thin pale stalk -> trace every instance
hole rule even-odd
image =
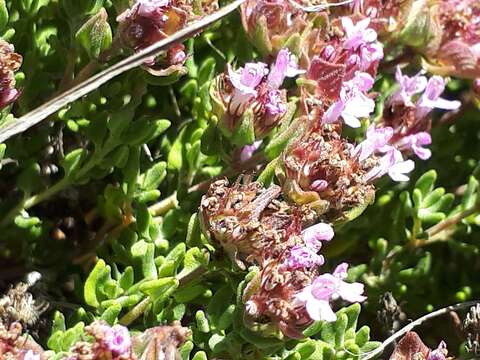
[[[476,300],[457,304],[446,307],[427,314],[412,322],[395,333],[384,341],[379,347],[372,351],[368,353],[362,354],[360,357],[361,360],[367,360],[372,359],[379,355],[383,353],[388,346],[398,339],[403,336],[407,333],[423,323],[436,317],[447,314],[452,311],[456,311],[474,306],[476,306],[480,301],[480,300]]]

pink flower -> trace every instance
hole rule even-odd
[[[284,48],[285,49],[280,50],[278,54],[275,62],[271,68],[270,72],[268,76],[267,81],[268,86],[272,89],[279,89],[283,82],[286,77],[294,77],[305,72],[304,70],[299,70],[296,59],[290,52],[288,49]]]
[[[341,22],[346,34],[346,39],[343,45],[344,49],[356,50],[363,45],[373,42],[377,40],[377,33],[372,29],[368,28],[370,23],[370,19],[368,18],[360,21],[355,24],[353,24],[352,20],[348,17],[342,17]]]
[[[446,356],[448,353],[446,343],[443,341],[441,341],[437,348],[431,352],[430,353],[427,359],[428,360],[446,360]]]
[[[127,328],[121,325],[116,325],[112,327],[105,326],[105,344],[108,349],[113,353],[117,355],[121,355],[129,352],[131,348],[131,340],[130,335]]]
[[[324,263],[324,257],[316,253],[316,251],[309,247],[299,246],[294,246],[290,251],[290,253],[285,263],[287,267],[291,269],[306,268],[310,268],[323,265]]]
[[[28,350],[25,354],[23,358],[23,360],[41,360],[41,358],[39,354],[35,354],[32,350]]]
[[[424,118],[432,109],[437,108],[447,110],[454,110],[458,109],[461,105],[461,101],[451,101],[441,98],[440,96],[443,92],[445,88],[445,81],[442,77],[438,76],[432,76],[428,81],[425,91],[415,105],[417,106],[416,115],[417,119]]]
[[[402,155],[400,151],[391,146],[386,146],[382,151],[386,153],[380,158],[379,163],[366,174],[365,175],[365,181],[370,182],[376,179],[381,177],[386,174],[388,174],[392,180],[399,182],[404,181],[408,181],[409,177],[405,175],[409,173],[414,169],[414,163],[412,160],[408,160],[404,161]]]
[[[413,107],[414,105],[411,100],[412,96],[421,92],[424,91],[427,85],[427,78],[424,76],[420,76],[420,73],[412,77],[407,76],[402,74],[401,68],[397,65],[395,77],[401,88],[394,94],[390,100],[393,103],[401,103],[407,106]]]
[[[307,247],[314,249],[317,251],[321,248],[321,241],[330,241],[334,236],[334,232],[333,228],[329,225],[324,223],[318,223],[303,230],[302,235],[304,241]]]
[[[375,102],[364,94],[373,86],[374,79],[367,73],[356,73],[353,79],[343,83],[340,95],[340,100],[330,106],[323,116],[323,123],[333,123],[337,121],[339,117],[342,117],[344,122],[351,127],[355,128],[360,127],[361,124],[359,118],[368,117],[374,110],[375,106]]]
[[[373,154],[381,149],[388,144],[393,135],[393,129],[390,127],[376,128],[374,124],[371,124],[367,130],[366,139],[362,142],[355,148],[353,152],[353,156],[359,155],[359,161],[364,161]]]
[[[240,154],[240,160],[242,163],[248,160],[252,157],[254,152],[259,148],[262,143],[262,140],[257,140],[259,141],[255,141],[253,144],[244,146],[241,151]]]
[[[274,116],[282,114],[286,111],[286,105],[281,97],[279,89],[286,77],[293,77],[305,71],[299,70],[295,59],[291,54],[288,49],[281,49],[278,54],[275,62],[269,71],[266,64],[261,62],[255,63],[247,63],[244,67],[234,71],[228,65],[228,73],[229,79],[234,88],[233,95],[230,104],[231,111],[235,114],[243,113],[248,105],[258,96],[258,89],[263,84],[268,89],[266,95],[262,96],[261,102],[264,104],[267,115]],[[268,73],[268,78],[264,81]]]
[[[312,182],[310,186],[310,189],[317,192],[321,192],[327,189],[328,185],[328,182],[325,180],[321,179],[317,179]]]
[[[331,322],[336,320],[336,316],[331,307],[330,302],[339,298],[349,302],[362,302],[367,298],[362,295],[364,291],[364,286],[360,283],[348,283],[344,281],[347,275],[348,264],[342,263],[334,270],[333,274],[326,273],[319,276],[314,280],[312,284],[306,287],[296,295],[296,300],[305,305],[308,314],[312,320],[318,321],[323,320]]]
[[[431,144],[432,140],[430,134],[426,132],[420,132],[415,134],[407,136],[401,139],[396,145],[396,146],[400,151],[405,150],[410,150],[414,152],[420,159],[425,160],[429,159],[431,156],[431,151],[428,149],[422,147],[423,145],[427,145]]]
[[[229,79],[234,88],[234,91],[230,103],[230,107],[233,113],[242,113],[253,98],[257,97],[257,92],[256,87],[261,83],[263,79],[268,73],[267,64],[260,62],[258,63],[248,63],[242,68],[235,71],[228,65],[228,73]]]
[[[374,29],[368,28],[370,22],[369,18],[359,21],[354,25],[352,21],[349,17],[343,17],[341,20],[345,33],[346,39],[342,46],[346,49],[349,50],[354,54],[349,59],[350,65],[358,65],[359,70],[364,71],[368,69],[373,63],[382,59],[383,57],[383,49],[381,45],[377,40],[377,34]]]
[[[273,116],[280,115],[285,113],[287,108],[285,103],[284,102],[281,97],[281,94],[279,90],[269,90],[266,96],[265,103],[265,108],[267,115]]]

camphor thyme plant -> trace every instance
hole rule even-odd
[[[348,1],[238,0],[232,3],[216,0],[0,0],[0,271],[0,359],[119,359],[270,359],[301,360],[366,359],[419,360],[474,359],[480,357],[479,255],[480,182],[480,3],[475,0],[354,0]]]

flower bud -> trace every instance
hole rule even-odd
[[[116,18],[119,23],[118,31],[120,38],[124,46],[135,51],[141,50],[169,36],[182,29],[193,16],[192,8],[187,4],[173,0],[154,0],[150,1],[142,0],[138,0],[131,8],[126,10]],[[151,74],[158,76],[164,76],[171,75],[174,70],[179,70],[179,66],[183,65],[186,58],[183,45],[172,47],[165,55],[147,60],[144,64],[152,68]],[[168,69],[171,65],[173,69]],[[167,67],[167,71],[163,70]]]
[[[293,7],[290,2],[282,0],[248,0],[241,6],[241,12],[243,27],[254,45],[264,57],[278,53],[283,47],[289,47],[297,53],[300,49],[300,43],[304,32],[308,27],[307,14]]]

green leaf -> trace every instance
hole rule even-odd
[[[59,311],[55,311],[53,318],[52,324],[51,331],[52,334],[56,332],[62,332],[66,331],[65,319],[64,315],[60,312]]]
[[[142,188],[146,190],[152,190],[157,189],[164,179],[167,173],[166,170],[167,165],[166,162],[158,162],[148,170],[145,174],[142,185]]]
[[[122,309],[122,306],[118,303],[114,303],[105,310],[101,317],[101,319],[105,321],[110,325],[114,325]]]
[[[140,291],[150,296],[154,300],[161,298],[170,290],[178,288],[178,280],[173,277],[165,277],[167,278],[162,278],[154,280],[146,281],[140,285]]]
[[[110,274],[110,266],[106,265],[104,261],[100,259],[95,266],[88,276],[84,286],[84,294],[85,302],[89,305],[93,307],[98,307],[100,304],[97,296],[97,292],[102,284],[105,282]]]
[[[419,190],[422,198],[426,196],[432,191],[435,184],[437,178],[437,174],[435,170],[430,170],[422,175],[417,181],[415,185],[415,188]]]
[[[234,130],[233,134],[231,139],[234,144],[238,146],[243,146],[252,144],[255,140],[254,123],[254,115],[252,109],[248,109],[241,117],[237,126]]]
[[[134,273],[132,265],[125,268],[125,269],[118,281],[120,286],[123,290],[127,290],[133,285],[134,281]]]
[[[105,9],[101,8],[98,13],[89,19],[77,32],[75,36],[76,39],[86,51],[90,57],[94,59],[98,58],[101,52],[109,48],[112,43],[112,31],[108,22],[108,15]]]
[[[179,170],[182,168],[183,162],[183,148],[184,136],[187,128],[183,128],[180,132],[179,136],[177,138],[173,144],[171,149],[168,155],[168,168],[172,170]]]
[[[80,169],[83,161],[87,155],[87,151],[83,148],[79,148],[74,150],[67,154],[61,163],[61,165],[64,170],[66,178],[70,177],[74,177],[76,172]]]
[[[195,315],[196,323],[197,327],[199,331],[205,333],[209,333],[210,331],[210,326],[208,320],[205,315],[205,314],[202,310],[198,310]]]
[[[6,0],[0,0],[0,33],[2,33],[7,25],[8,24],[9,16],[5,1]]]

